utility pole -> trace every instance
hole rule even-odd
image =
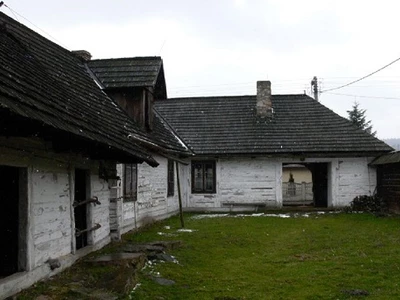
[[[311,90],[313,91],[314,95],[314,99],[317,101],[319,101],[318,94],[319,93],[318,86],[318,80],[316,76],[314,76],[311,82]]]

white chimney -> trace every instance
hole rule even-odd
[[[269,81],[257,81],[257,100],[256,104],[257,116],[264,117],[272,117],[273,111],[272,105],[271,88],[271,82]]]

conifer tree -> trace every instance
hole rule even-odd
[[[376,131],[372,131],[372,127],[371,120],[367,121],[366,118],[366,110],[364,109],[360,109],[359,107],[359,103],[355,102],[352,108],[352,110],[347,110],[349,120],[356,126],[361,129],[362,129],[371,134],[374,136],[376,135]]]

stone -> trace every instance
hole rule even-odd
[[[368,296],[369,294],[369,292],[365,290],[357,289],[353,289],[349,290],[343,290],[342,292],[349,295],[356,296]]]
[[[95,258],[96,259],[87,260],[88,263],[104,265],[117,265],[122,266],[133,267],[139,269],[140,269],[145,265],[146,259],[146,255],[143,253],[115,253],[111,254],[105,255]]]
[[[149,245],[160,246],[164,248],[166,250],[172,250],[180,248],[182,245],[182,241],[178,240],[173,240],[169,241],[157,241],[149,243]]]
[[[123,250],[124,252],[133,253],[137,253],[144,252],[149,253],[147,252],[157,253],[161,253],[163,252],[165,248],[161,246],[152,245],[148,244],[132,244],[125,246]]]
[[[61,267],[61,263],[60,263],[59,259],[50,259],[46,262],[49,264],[51,270],[54,270],[60,267]]]
[[[176,283],[172,280],[167,279],[159,277],[152,277],[152,280],[160,285],[166,286],[170,286],[175,284]]]
[[[163,253],[159,253],[152,255],[148,255],[148,259],[151,260],[159,260],[167,262],[174,262],[176,261],[175,258],[170,255]]]
[[[36,297],[35,300],[51,300],[53,299],[49,296],[45,295],[40,295]]]

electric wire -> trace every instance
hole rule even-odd
[[[337,93],[327,92],[327,94],[335,95],[340,96],[345,96],[358,98],[365,98],[378,99],[395,100],[400,100],[400,97],[390,97],[372,96],[359,95],[351,94]]]
[[[3,5],[9,9],[15,17],[19,23],[19,20],[17,16],[17,15],[39,30],[45,34],[60,45],[66,49],[68,49],[68,47],[67,47],[61,42],[47,32],[36,25],[28,19],[14,10],[9,6],[5,3],[3,1]]]
[[[345,87],[349,86],[355,83],[363,80],[381,71],[395,63],[400,60],[400,57],[382,67],[377,70],[362,77],[349,83],[333,88],[332,88],[325,90],[321,90],[320,93],[323,93],[332,91],[344,88]]]

